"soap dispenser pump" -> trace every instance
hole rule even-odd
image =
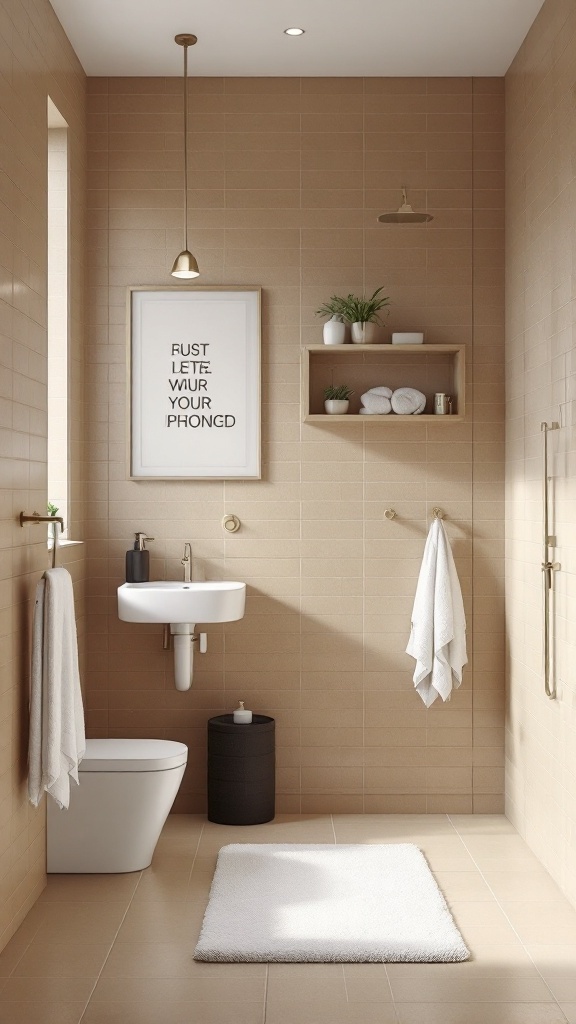
[[[154,540],[152,536],[148,536],[143,532],[136,532],[133,548],[126,552],[126,581],[130,583],[137,583],[148,582],[149,578],[149,553],[145,546],[145,542]]]
[[[244,705],[244,701],[239,701],[238,707],[233,711],[233,720],[234,724],[250,724],[252,721],[252,711],[245,708]]]

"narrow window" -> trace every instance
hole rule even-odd
[[[48,188],[48,237],[47,318],[48,340],[48,443],[47,447],[48,473],[48,504],[58,509],[57,515],[62,517],[67,528],[69,520],[69,492],[68,469],[69,462],[68,421],[69,366],[68,353],[69,288],[68,275],[68,231],[69,209],[68,182],[68,126],[52,101],[48,97]]]

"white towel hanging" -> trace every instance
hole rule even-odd
[[[416,660],[413,679],[415,688],[428,708],[440,694],[444,701],[449,700],[453,688],[459,687],[462,681],[462,668],[467,663],[466,640],[466,624],[462,594],[452,553],[442,520],[436,517],[431,526],[426,543],[413,606],[411,633],[406,652]]]
[[[47,570],[37,587],[32,639],[32,661],[30,707],[29,772],[28,787],[30,801],[37,807],[45,790],[50,794],[61,808],[68,808],[70,795],[70,777],[78,784],[78,766],[85,752],[84,717],[78,665],[77,641],[72,582],[70,575],[64,567]]]

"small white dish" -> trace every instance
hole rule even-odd
[[[421,332],[394,332],[392,335],[392,343],[397,345],[404,344],[410,345],[423,344],[424,340],[424,334]]]

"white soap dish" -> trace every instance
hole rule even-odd
[[[424,340],[424,334],[421,332],[394,332],[392,335],[392,344],[401,345],[401,344],[410,345],[423,344]]]

